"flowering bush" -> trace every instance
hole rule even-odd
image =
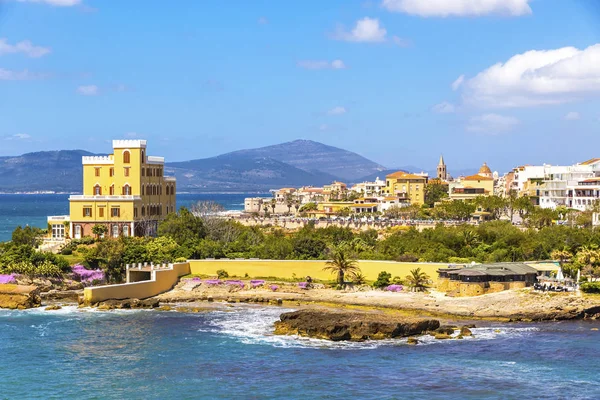
[[[252,288],[255,288],[261,286],[265,284],[265,281],[263,280],[251,280],[250,282],[250,286],[251,284]]]
[[[238,287],[242,288],[244,287],[244,283],[242,281],[238,280],[228,280],[227,282],[226,280],[226,285],[236,286],[240,286]]]
[[[207,279],[209,280],[204,280],[204,282],[202,283],[209,285],[218,285],[222,284],[222,281],[219,279]]]
[[[279,286],[277,285],[271,285],[270,288],[272,291],[277,291],[279,288]]]
[[[399,292],[403,290],[403,286],[402,285],[398,285],[394,284],[395,285],[390,285],[385,289],[386,291],[395,292]]]
[[[16,283],[15,277],[15,274],[0,274],[0,284]]]
[[[298,282],[298,287],[302,289],[308,289],[308,287],[309,283],[307,282],[300,282],[299,284]]]
[[[74,265],[72,269],[73,274],[76,280],[83,282],[91,282],[95,280],[100,281],[105,280],[105,273],[101,270],[90,270],[86,269],[83,265]]]

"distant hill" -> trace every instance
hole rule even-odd
[[[74,192],[80,192],[83,180],[82,174],[81,157],[95,154],[81,150],[63,150],[60,151],[34,152],[15,157],[0,157],[0,192],[39,191]]]
[[[177,186],[180,191],[262,191],[287,186],[297,187],[305,185],[323,185],[337,178],[325,173],[314,173],[303,170],[269,157],[253,157],[249,155],[229,153],[221,156],[184,162],[166,163],[165,173],[177,177]]]
[[[374,174],[387,168],[353,152],[309,140],[296,140],[294,141],[260,148],[237,151],[223,155],[236,157],[240,156],[253,158],[268,157],[309,172],[334,176],[341,180],[354,181],[366,175]]]

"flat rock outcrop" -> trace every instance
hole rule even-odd
[[[37,286],[6,284],[0,284],[0,308],[17,309],[25,309],[39,307],[41,304],[40,292]]]
[[[159,300],[155,298],[150,298],[141,300],[133,298],[135,299],[113,300],[108,300],[92,305],[99,310],[126,309],[150,309],[159,307]]]
[[[307,337],[338,341],[353,341],[376,340],[419,335],[440,328],[439,320],[429,319],[405,318],[376,313],[306,309],[282,314],[279,321],[275,322],[275,334],[283,335],[296,334]]]

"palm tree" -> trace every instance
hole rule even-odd
[[[421,271],[420,267],[410,271],[410,274],[406,278],[413,291],[424,291],[428,287],[427,284],[429,281],[429,277],[426,273]]]
[[[296,211],[296,213],[297,215],[300,207],[300,202],[297,200],[295,200],[294,203],[294,207]]]
[[[474,231],[467,229],[468,230],[464,230],[461,234],[465,247],[470,248],[474,247],[475,246],[479,243],[479,235]]]
[[[554,260],[558,260],[561,267],[562,268],[565,261],[566,261],[570,260],[573,256],[573,254],[565,247],[561,250],[555,250],[551,252],[551,258]]]
[[[271,199],[271,207],[273,211],[273,214],[275,214],[276,205],[276,201],[275,199]]]
[[[346,246],[341,245],[336,247],[331,248],[331,252],[332,256],[330,260],[326,262],[326,267],[322,270],[331,272],[337,274],[337,283],[342,286],[344,285],[344,279],[347,274],[352,277],[356,277],[361,272],[356,260],[349,257]]]

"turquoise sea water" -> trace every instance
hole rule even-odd
[[[3,194],[0,197],[0,241],[5,241],[10,240],[12,231],[19,225],[23,226],[28,225],[43,228],[47,228],[47,216],[54,215],[67,215],[69,211],[68,195],[64,194],[16,195]],[[244,197],[257,196],[257,194],[177,194],[177,207],[184,206],[189,206],[198,201],[206,201],[210,200],[221,204],[228,210],[243,210]]]
[[[54,312],[39,310],[16,311],[0,310],[0,399],[344,399],[600,399],[600,333],[590,329],[600,327],[600,322],[570,322],[531,324],[502,324],[473,329],[476,338],[459,341],[437,341],[430,339],[418,346],[407,346],[403,340],[359,343],[336,343],[292,337],[272,336],[272,324],[284,309],[244,306],[197,314],[150,311],[83,311],[70,307]]]

